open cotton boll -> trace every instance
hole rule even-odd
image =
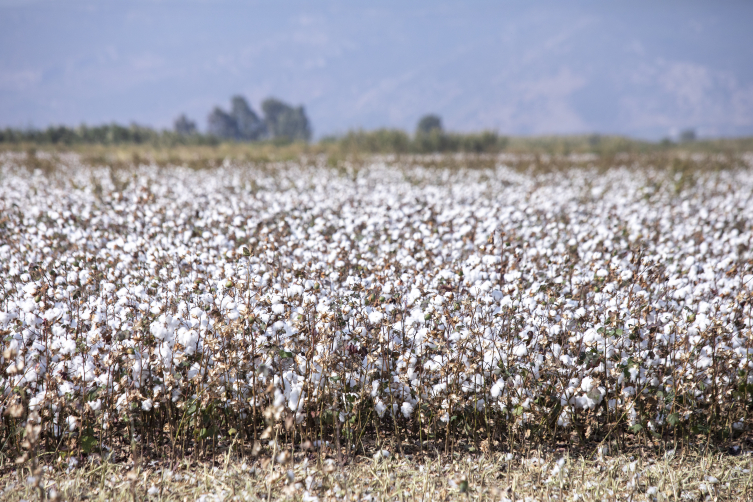
[[[410,418],[410,417],[414,410],[414,405],[409,402],[403,402],[403,403],[400,409],[402,413],[406,419]]]
[[[23,291],[28,295],[32,296],[35,295],[38,290],[37,284],[33,283],[28,283],[23,287]]]
[[[196,350],[199,338],[199,334],[196,330],[190,329],[181,328],[177,334],[177,340],[180,344],[184,346],[186,353],[190,355],[194,353]]]
[[[416,300],[422,296],[422,294],[420,290],[416,288],[412,288],[410,292],[406,297],[407,303],[408,306],[412,306]]]
[[[61,355],[68,355],[73,354],[76,350],[76,343],[74,340],[67,338],[56,338],[52,343],[52,350],[56,352]]]
[[[378,380],[373,380],[371,383],[372,387],[371,394],[372,397],[376,397],[379,391],[380,381]]]
[[[580,388],[585,392],[588,393],[594,386],[594,379],[589,376],[585,376],[582,380],[580,384]]]
[[[375,402],[375,409],[379,417],[381,418],[385,415],[384,414],[387,409],[387,407],[381,399],[377,398]]]
[[[302,411],[305,398],[305,394],[302,395],[301,388],[300,386],[293,386],[290,391],[287,404],[288,408],[292,411]]]
[[[494,398],[498,398],[501,394],[505,387],[505,383],[504,379],[500,378],[494,384],[491,388],[490,393]]]
[[[372,324],[380,324],[384,317],[384,315],[382,312],[376,310],[371,312],[368,316],[369,322]]]

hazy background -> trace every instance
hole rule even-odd
[[[412,131],[421,114],[439,113],[447,130],[464,131],[491,129],[510,135],[589,132],[625,134],[650,139],[676,135],[680,130],[694,128],[700,137],[753,135],[753,2],[530,1],[268,1],[195,0],[133,1],[0,1],[0,127],[44,127],[51,124],[137,123],[170,128],[175,117],[184,112],[206,130],[206,117],[214,105],[227,106],[231,95],[244,94],[258,112],[260,101],[270,95],[305,107],[316,138],[357,128],[397,127]]]

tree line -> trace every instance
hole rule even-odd
[[[311,138],[312,128],[302,105],[295,107],[275,98],[268,98],[262,102],[263,116],[258,116],[243,96],[233,96],[228,112],[217,106],[208,114],[206,133],[201,133],[193,120],[182,114],[175,120],[172,129],[160,130],[136,124],[124,125],[115,123],[92,126],[82,125],[75,127],[55,125],[42,129],[24,129],[10,128],[0,129],[0,143],[24,143],[69,145],[80,144],[99,144],[106,145],[129,144],[150,144],[160,146],[185,145],[216,145],[224,141],[248,142],[257,141],[291,142],[300,141],[308,142]]]
[[[338,137],[333,136],[322,138],[321,143],[337,143],[344,151],[354,151],[372,153],[423,153],[446,152],[493,153],[505,150],[508,145],[508,138],[492,131],[484,131],[477,133],[454,133],[445,131],[440,117],[433,114],[423,116],[419,121],[413,136],[402,130],[398,129],[378,129],[373,131],[355,130]]]
[[[245,98],[238,95],[231,98],[229,110],[218,106],[214,107],[207,117],[206,133],[200,132],[195,121],[182,114],[175,119],[172,129],[160,130],[136,124],[126,126],[114,123],[95,126],[84,125],[72,127],[62,125],[50,126],[45,129],[18,129],[8,128],[0,130],[0,144],[16,144],[23,143],[65,145],[88,144],[110,145],[127,144],[145,144],[157,146],[194,145],[217,145],[223,142],[255,142],[264,141],[282,144],[293,142],[310,142],[312,134],[312,128],[303,106],[292,106],[276,98],[268,98],[261,103],[261,115],[254,111]],[[420,119],[413,135],[399,129],[355,130],[339,136],[329,136],[321,139],[320,144],[338,146],[341,150],[374,153],[488,152],[497,152],[505,150],[509,138],[490,131],[466,134],[445,132],[440,116],[429,114]]]

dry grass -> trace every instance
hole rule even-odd
[[[388,147],[377,151],[398,161],[402,159],[413,160],[420,157],[420,164],[447,166],[457,164],[466,167],[492,167],[499,155],[503,157],[511,155],[521,157],[520,162],[505,157],[505,163],[527,167],[533,165],[547,169],[564,161],[568,168],[573,165],[566,158],[573,155],[594,155],[590,163],[606,167],[614,166],[616,162],[628,165],[645,160],[647,156],[654,160],[661,159],[660,164],[693,154],[734,156],[753,150],[753,138],[737,138],[713,139],[680,144],[659,144],[619,137],[590,136],[510,137],[506,148],[497,152],[479,153],[446,153],[442,155],[392,152]],[[276,144],[272,142],[239,143],[225,142],[215,145],[158,145],[125,143],[116,145],[85,144],[67,145],[24,143],[0,143],[0,152],[29,152],[33,158],[38,151],[45,156],[56,157],[74,152],[87,164],[117,167],[143,163],[161,165],[185,165],[192,168],[210,168],[220,166],[227,158],[237,162],[262,164],[270,162],[298,161],[302,158],[322,157],[331,167],[347,163],[362,164],[372,160],[375,152],[363,151],[349,147],[341,141],[323,141],[316,143],[302,143]],[[438,163],[433,158],[441,159]]]
[[[531,450],[514,455],[502,453],[487,455],[458,453],[453,456],[401,457],[397,454],[379,458],[361,457],[342,468],[326,455],[299,452],[284,465],[262,458],[255,460],[224,456],[211,463],[191,463],[185,460],[171,465],[153,463],[136,469],[132,463],[113,464],[95,457],[86,465],[66,469],[64,464],[46,467],[43,482],[47,498],[61,500],[123,501],[138,500],[180,501],[189,500],[397,500],[404,501],[447,500],[568,500],[749,500],[753,491],[753,456],[747,454],[734,456],[718,452],[687,451],[675,454],[673,450],[663,453],[638,449],[613,456],[595,453],[577,454],[563,450]],[[0,479],[0,498],[8,502],[39,499],[40,493],[29,483],[29,469],[11,470],[7,469]]]

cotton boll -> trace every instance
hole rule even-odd
[[[563,427],[569,427],[570,423],[570,419],[568,410],[567,412],[565,407],[560,413],[559,417],[557,418],[557,422],[558,426]]]
[[[183,327],[178,333],[177,340],[180,344],[184,346],[186,353],[190,355],[194,353],[196,350],[199,338],[198,333],[194,330],[185,330]]]
[[[495,382],[490,391],[492,397],[497,398],[500,396],[505,387],[505,380],[501,378]]]
[[[410,417],[414,410],[414,405],[408,402],[403,402],[402,406],[401,407],[401,411],[404,416],[406,419],[410,418]]]
[[[370,313],[368,317],[370,323],[375,325],[381,323],[384,317],[383,313],[375,310]]]
[[[186,373],[186,376],[188,380],[192,380],[197,377],[200,373],[201,367],[197,364],[199,363],[194,363],[189,369]]]
[[[52,349],[61,355],[69,355],[73,354],[76,350],[76,345],[75,341],[68,338],[57,338],[52,344]]]
[[[416,300],[422,296],[422,294],[420,290],[416,288],[413,288],[407,296],[406,298],[408,306],[412,306],[415,302]]]
[[[592,377],[587,376],[582,379],[582,380],[580,384],[580,388],[585,392],[587,393],[591,391],[591,390],[594,386],[594,381]]]
[[[280,408],[285,404],[286,400],[285,396],[280,390],[276,388],[275,391],[273,405],[276,408]]]
[[[386,410],[387,410],[387,406],[385,405],[381,399],[377,398],[375,402],[375,409],[379,417],[381,418],[383,417]]]
[[[288,408],[292,411],[301,411],[303,407],[305,396],[301,394],[301,390],[300,386],[292,387],[289,395],[287,404]]]
[[[151,410],[153,406],[153,403],[151,399],[146,399],[141,402],[141,407],[143,411],[147,411],[147,412]]]

